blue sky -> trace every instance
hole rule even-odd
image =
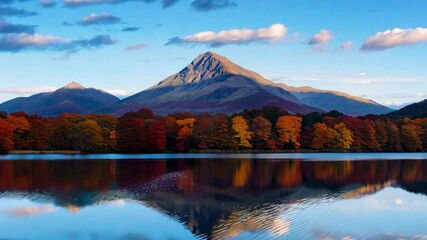
[[[369,98],[386,105],[395,107],[427,98],[427,69],[425,65],[427,58],[427,2],[423,0],[330,0],[326,1],[312,0],[113,0],[0,0],[0,102],[19,96],[27,96],[36,92],[54,90],[74,80],[87,87],[103,89],[124,96],[138,92],[179,71],[200,54],[207,51],[217,52],[244,67],[257,72],[269,79],[295,86],[310,86],[318,88],[343,91],[355,95]]]

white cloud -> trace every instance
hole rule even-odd
[[[207,44],[213,47],[217,47],[230,44],[243,44],[255,42],[266,42],[273,43],[285,37],[287,33],[288,29],[282,24],[274,24],[267,28],[253,29],[234,29],[221,31],[216,33],[211,31],[202,32],[180,38],[176,37],[171,39],[167,44],[181,44],[185,43],[202,44]]]
[[[313,46],[312,50],[315,52],[325,52],[330,41],[332,40],[333,36],[332,32],[326,29],[322,29],[319,33],[316,34],[309,40],[308,45],[312,45]]]
[[[129,92],[129,91],[121,89],[113,89],[109,90],[105,90],[105,92],[107,92],[118,97],[126,97],[131,95],[133,94]]]
[[[332,40],[333,36],[332,32],[326,29],[322,29],[319,33],[315,34],[310,40],[308,44],[310,45],[321,44],[326,44],[330,42]]]
[[[392,30],[387,30],[383,32],[379,32],[365,40],[360,50],[367,51],[378,51],[396,47],[401,46],[411,45],[424,42],[427,42],[427,28],[404,29],[396,28]]]

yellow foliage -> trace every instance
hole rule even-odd
[[[246,120],[241,116],[237,116],[232,119],[232,129],[234,133],[233,137],[238,141],[237,145],[240,147],[250,148],[252,146],[250,142],[250,141],[252,134],[249,130],[249,127]]]

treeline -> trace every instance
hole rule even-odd
[[[57,117],[46,118],[21,112],[10,114],[0,113],[0,152],[7,152],[13,150],[77,150],[88,153],[97,153],[120,152],[126,153],[183,152],[194,150],[279,150],[346,151],[383,151],[394,152],[407,151],[411,152],[427,150],[427,118],[410,119],[406,118],[395,120],[383,116],[369,115],[362,117],[345,116],[335,110],[328,113],[312,113],[305,115],[293,115],[277,107],[269,106],[259,110],[247,110],[231,116],[220,114],[213,115],[209,114],[175,113],[164,117],[154,115],[152,111],[147,109],[128,113],[118,118],[110,115],[91,114],[84,116],[77,114],[63,114]]]

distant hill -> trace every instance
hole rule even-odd
[[[352,116],[358,116],[370,114],[375,114],[379,115],[388,113],[392,111],[391,109],[379,104],[372,100],[367,99],[350,95],[342,92],[326,90],[317,89],[310,87],[293,87],[283,84],[281,84],[284,89],[290,92],[298,98],[302,103],[327,111],[336,110],[344,114]]]
[[[309,106],[303,103],[292,94],[287,91],[277,84],[264,78],[256,73],[245,69],[233,63],[229,60],[217,54],[211,52],[207,52],[199,56],[180,72],[169,77],[148,89],[127,98],[116,104],[108,109],[104,110],[115,115],[120,115],[129,111],[144,108],[150,108],[159,114],[167,114],[175,112],[189,112],[232,113],[241,111],[245,109],[250,109],[261,108],[268,105],[274,105],[279,107],[292,113],[307,113],[321,110],[317,108]]]
[[[42,93],[33,95],[29,97],[21,97],[10,100],[0,104],[0,111],[4,111],[10,113],[19,111],[23,111],[32,114],[37,114],[43,116],[55,116],[64,113],[76,113],[83,114],[92,113],[101,108],[105,108],[107,106],[119,101],[118,98],[106,92],[92,88],[86,88],[79,84],[74,82],[73,82],[53,92]]]
[[[412,118],[419,117],[427,117],[427,99],[423,100],[423,101],[409,105],[399,110],[393,111],[386,115],[393,118],[399,118],[408,117]]]

